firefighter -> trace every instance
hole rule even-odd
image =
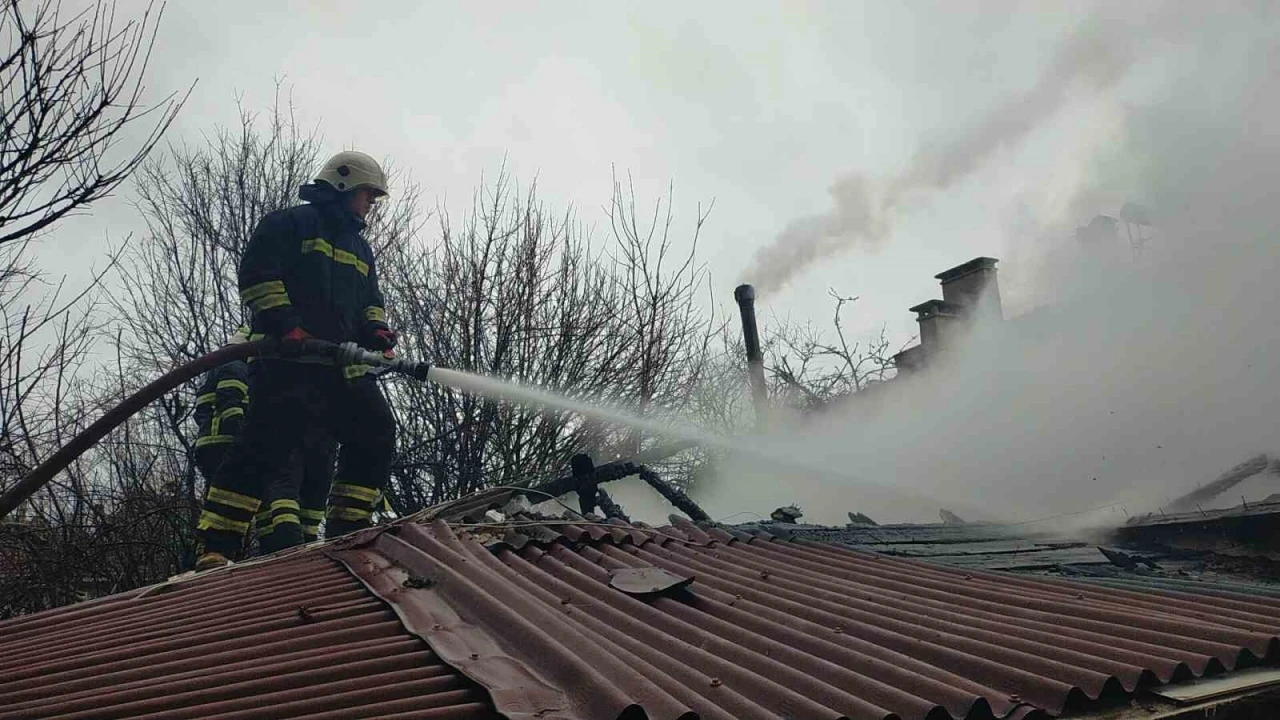
[[[389,477],[396,432],[389,405],[367,366],[336,367],[277,358],[255,362],[254,397],[245,415],[243,432],[208,486],[197,530],[201,548],[197,571],[224,565],[239,554],[242,538],[260,509],[263,490],[288,477],[291,456],[315,427],[326,429],[341,446],[326,511],[326,536],[334,536],[368,527]],[[313,337],[333,342],[353,341],[370,350],[392,353],[398,337],[387,325],[373,254],[362,234],[368,214],[379,199],[387,194],[386,176],[375,160],[364,153],[347,151],[334,155],[298,194],[305,204],[270,213],[260,220],[242,255],[239,271],[240,298],[253,311],[252,332],[282,338],[286,344]],[[301,523],[276,523],[272,533],[293,545],[301,541]]]
[[[285,480],[267,487],[262,502],[262,508],[255,520],[260,553],[267,554],[290,546],[283,543],[297,539],[293,533],[274,534],[275,526],[292,522],[301,525],[300,542],[317,541],[332,477],[337,445],[323,431],[308,433],[300,452],[296,453],[290,465],[291,471]],[[229,449],[240,433],[245,412],[249,406],[251,367],[246,361],[232,361],[207,372],[196,402],[194,414],[199,434],[195,442],[196,465],[208,484],[212,482]],[[248,341],[249,329],[243,326],[228,340],[228,346]]]
[[[232,361],[213,369],[206,374],[195,403],[194,418],[197,424],[198,434],[195,443],[195,456],[197,467],[207,482],[213,478],[232,443],[239,435],[248,404],[249,386],[249,369],[246,361]],[[229,338],[228,345],[245,343],[248,338],[248,328],[242,326]]]

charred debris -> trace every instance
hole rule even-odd
[[[1267,456],[1252,458],[1199,489],[1169,504],[1169,508],[1200,505],[1191,512],[1159,512],[1131,517],[1127,524],[1114,529],[1069,532],[1040,529],[1036,523],[996,523],[962,518],[948,509],[939,508],[939,523],[881,523],[860,511],[850,510],[844,527],[804,523],[804,509],[796,505],[775,508],[766,519],[728,525],[717,523],[684,490],[663,478],[653,465],[690,447],[682,443],[658,447],[631,458],[596,465],[588,455],[574,456],[569,472],[548,482],[488,490],[429,511],[431,518],[412,516],[412,520],[444,518],[473,525],[475,532],[493,542],[502,542],[514,523],[563,520],[638,525],[606,490],[609,483],[629,477],[639,478],[670,503],[673,511],[702,527],[717,526],[746,533],[763,532],[778,538],[818,542],[878,554],[923,560],[978,571],[999,571],[1082,580],[1113,586],[1193,589],[1211,583],[1226,589],[1280,596],[1280,544],[1280,496],[1211,511],[1204,506],[1259,473],[1277,474],[1277,464]],[[575,493],[577,506],[564,499]]]

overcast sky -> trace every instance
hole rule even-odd
[[[723,305],[749,268],[761,248],[790,249],[788,228],[876,229],[817,243],[822,257],[788,275],[763,302],[763,312],[828,321],[828,287],[863,298],[850,322],[864,334],[884,324],[899,342],[916,331],[908,307],[939,294],[933,274],[977,256],[998,257],[1007,316],[1049,301],[1069,310],[1056,343],[990,347],[937,388],[927,386],[871,424],[858,417],[800,437],[794,450],[934,498],[990,506],[1012,516],[1036,516],[1115,501],[1158,503],[1259,451],[1275,454],[1280,335],[1275,322],[1280,139],[1280,10],[1275,2],[829,2],[465,3],[224,0],[170,3],[161,27],[148,84],[154,98],[200,81],[167,140],[200,142],[202,132],[237,121],[237,97],[250,109],[268,109],[282,79],[303,124],[321,129],[329,152],[352,147],[392,160],[456,217],[466,211],[478,183],[505,163],[524,184],[537,177],[545,202],[575,206],[604,243],[613,168],[633,174],[642,201],[654,202],[673,182],[678,233],[691,230],[699,203],[716,202],[701,247]],[[742,473],[699,499],[720,515],[793,501],[840,516],[848,503],[901,519],[933,519],[937,505],[877,506],[873,497],[850,498],[848,483],[742,482]],[[1151,267],[1099,265],[1078,262],[1074,228],[1131,200],[1149,205],[1158,226]],[[55,249],[40,256],[50,270],[82,270],[103,244],[141,230],[124,194],[57,230]],[[119,0],[122,12],[140,12],[142,0]]]
[[[559,206],[573,204],[604,240],[601,206],[608,201],[612,168],[634,175],[642,200],[655,201],[672,181],[679,229],[687,234],[699,203],[716,202],[701,245],[718,293],[726,304],[755,250],[771,242],[791,219],[827,211],[832,181],[851,173],[893,176],[921,149],[981,123],[1006,100],[1033,85],[1060,45],[1092,12],[1088,3],[832,2],[463,3],[222,0],[218,2],[171,2],[165,10],[147,86],[155,96],[199,80],[168,141],[198,140],[203,131],[236,121],[236,97],[252,108],[269,108],[277,79],[284,80],[304,124],[319,126],[331,151],[354,146],[410,171],[431,199],[460,214],[484,173],[493,174],[505,160],[522,183],[537,177],[545,199]],[[1032,302],[1028,261],[1041,234],[1084,223],[1094,212],[1115,211],[1116,194],[1084,206],[1070,201],[1118,125],[1119,108],[1166,90],[1169,67],[1138,63],[1114,89],[1073,98],[1021,141],[1000,147],[970,178],[901,212],[887,242],[835,255],[769,298],[764,311],[825,320],[829,316],[828,287],[863,297],[854,325],[868,332],[884,322],[899,340],[915,332],[907,307],[939,294],[931,275],[978,255],[1001,257],[1006,298],[1014,310]],[[68,226],[63,247],[85,247],[141,229],[121,198],[101,205],[94,219]],[[1130,3],[1127,19],[1141,36],[1145,6]],[[141,12],[143,0],[120,0],[122,12]]]

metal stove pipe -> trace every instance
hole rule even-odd
[[[748,375],[751,388],[754,407],[758,424],[763,424],[767,415],[769,402],[764,370],[763,356],[760,343],[754,306],[755,296],[754,288],[748,284],[742,284],[735,289],[734,296],[740,310],[743,332],[743,337],[748,365]]]

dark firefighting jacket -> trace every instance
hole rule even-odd
[[[336,342],[354,341],[367,346],[374,331],[387,328],[372,250],[362,235],[365,222],[336,202],[305,204],[270,213],[261,219],[243,254],[239,270],[240,299],[253,311],[253,333],[278,336],[299,327],[317,338]]]

